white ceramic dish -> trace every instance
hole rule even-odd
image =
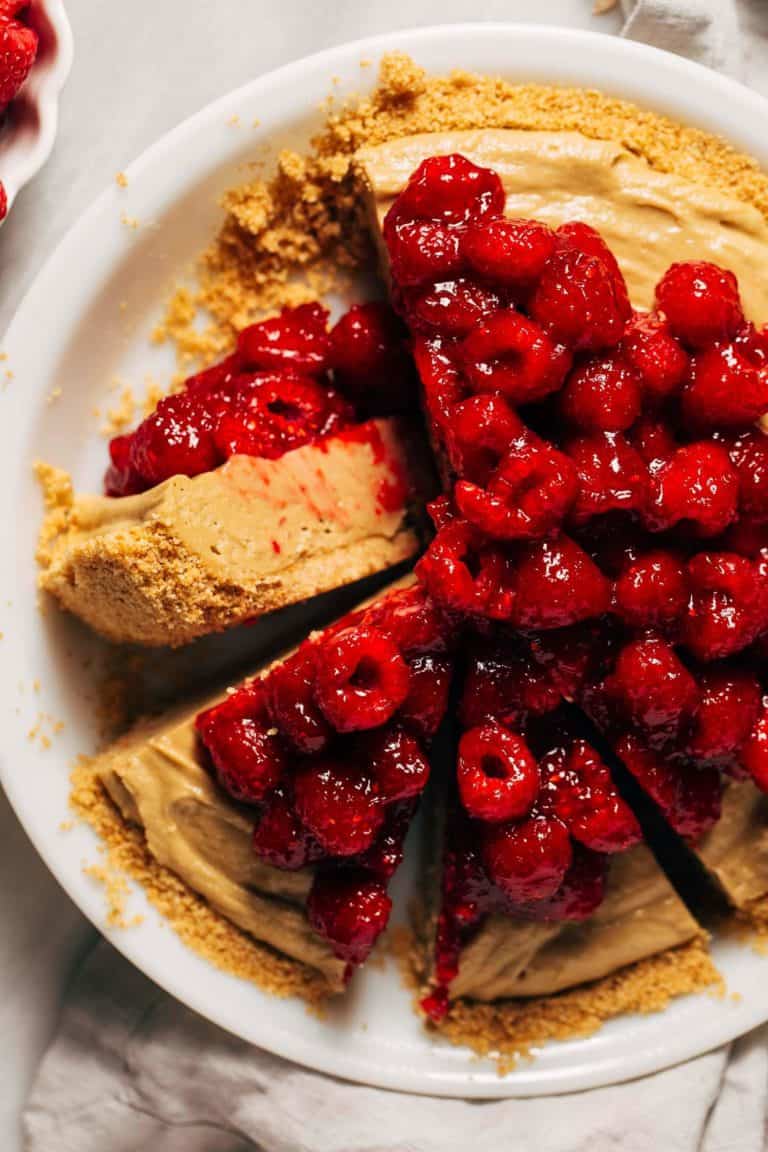
[[[83,825],[67,831],[68,766],[95,743],[94,672],[82,662],[95,645],[74,622],[38,610],[33,556],[41,506],[30,463],[39,456],[71,469],[79,485],[98,485],[107,450],[93,408],[111,403],[108,382],[118,375],[133,382],[170,371],[169,353],[146,343],[170,280],[202,247],[217,222],[216,193],[238,179],[238,167],[260,146],[302,143],[317,125],[319,104],[340,76],[342,92],[371,85],[375,69],[360,70],[361,59],[377,60],[386,50],[404,49],[433,72],[459,67],[521,79],[577,84],[609,90],[724,135],[767,165],[766,102],[738,85],[668,54],[598,35],[520,25],[464,25],[398,34],[341,47],[270,74],[218,101],[167,135],[127,170],[127,188],[112,187],[91,207],[55,252],[25,299],[2,345],[14,378],[0,395],[0,484],[6,509],[0,520],[0,654],[0,776],[13,806],[40,854],[76,903],[122,952],[155,981],[194,1009],[254,1044],[334,1075],[410,1092],[479,1097],[554,1093],[602,1085],[651,1072],[710,1049],[768,1019],[767,962],[752,951],[718,940],[713,952],[735,998],[692,997],[676,1001],[664,1015],[621,1018],[588,1039],[548,1045],[533,1060],[501,1080],[493,1064],[430,1037],[417,1022],[394,966],[372,966],[357,978],[351,994],[319,1021],[296,1002],[271,999],[255,987],[220,972],[186,949],[134,889],[129,910],[144,914],[142,926],[123,931],[106,928],[104,893],[83,873],[83,862],[98,860],[96,839]],[[208,646],[216,654],[234,643],[255,646],[266,636],[261,627]],[[46,749],[30,730],[51,731],[47,716],[66,721]],[[405,872],[396,885],[401,894],[411,881]],[[126,216],[140,221],[138,229],[125,225]]]
[[[9,212],[20,189],[35,176],[51,154],[57,130],[59,95],[70,71],[73,55],[73,39],[70,25],[62,0],[31,0],[32,21],[40,37],[39,53],[26,84],[14,102],[0,136],[0,178],[5,188]]]

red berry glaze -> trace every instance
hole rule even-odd
[[[696,681],[668,643],[659,637],[647,636],[630,642],[619,653],[613,671],[605,683],[606,691],[632,724],[638,727],[648,739],[654,742],[674,739],[691,719],[699,703],[701,693]]]
[[[616,611],[629,626],[640,628],[668,626],[679,620],[687,608],[689,593],[686,570],[682,559],[669,550],[654,550],[629,560],[614,583],[614,606]]]
[[[756,363],[749,347],[735,342],[715,345],[699,352],[692,359],[689,378],[682,392],[681,401],[682,418],[688,427],[704,429],[747,429],[768,410],[768,369],[760,356]]]
[[[566,442],[565,451],[576,467],[578,479],[578,492],[570,513],[570,522],[576,527],[584,525],[595,517],[617,512],[643,515],[647,509],[650,482],[648,470],[640,456],[620,432],[603,432],[572,438]]]
[[[256,855],[267,863],[283,870],[296,870],[306,866],[322,854],[319,847],[298,818],[283,788],[279,785],[271,795],[253,831],[252,846]]]
[[[422,792],[428,780],[430,767],[419,740],[400,726],[390,726],[370,735],[361,746],[361,762],[368,767],[376,783],[379,794],[386,803],[413,798]]]
[[[635,736],[626,736],[616,744],[616,751],[628,769],[660,809],[673,829],[682,836],[695,842],[718,821],[721,812],[722,786],[720,773],[716,768],[704,766],[699,767],[677,761],[673,762],[643,746]]]
[[[9,11],[0,12],[0,108],[4,108],[14,99],[24,84],[34,64],[38,50],[38,37],[36,32],[25,24],[13,18],[16,10],[16,5]]]
[[[688,577],[691,590],[690,606],[682,625],[681,641],[698,659],[706,661],[735,654],[751,644],[767,627],[765,580],[755,562],[732,553],[701,552],[688,562]]]
[[[632,367],[639,376],[644,402],[655,405],[664,402],[679,391],[687,375],[690,358],[672,334],[666,321],[653,314],[638,314],[629,325],[621,345],[622,356]]]
[[[548,226],[535,220],[522,219],[491,218],[469,225],[462,246],[465,259],[473,272],[494,283],[503,285],[517,292],[524,291],[539,278],[546,262],[554,250],[556,241],[555,234]]]
[[[715,760],[733,755],[748,737],[757,721],[761,706],[762,696],[760,685],[755,676],[745,669],[724,665],[703,669],[699,677],[701,696],[686,747],[686,753],[696,760]]]

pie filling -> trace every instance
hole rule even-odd
[[[444,491],[430,506],[436,534],[416,568],[419,584],[390,594],[307,639],[293,654],[196,717],[199,752],[219,786],[251,819],[256,859],[284,873],[312,869],[305,910],[310,926],[350,972],[368,956],[390,917],[388,882],[402,859],[404,838],[430,773],[429,748],[447,713],[453,682],[458,730],[455,758],[438,784],[446,814],[439,913],[425,1012],[435,1021],[446,1015],[463,963],[490,924],[536,925],[552,941],[564,925],[598,924],[607,888],[615,933],[634,915],[632,945],[616,951],[622,965],[690,938],[698,930],[644,846],[641,829],[590,734],[596,728],[680,835],[696,847],[715,833],[723,799],[748,780],[768,792],[768,699],[763,671],[768,629],[768,443],[756,423],[768,410],[768,334],[746,319],[734,275],[706,261],[673,264],[658,283],[654,311],[633,310],[621,268],[598,232],[580,221],[558,226],[505,216],[505,193],[497,173],[454,153],[424,160],[392,203],[382,226],[396,317],[380,304],[353,308],[331,329],[319,304],[295,309],[244,330],[233,357],[187,381],[130,435],[113,440],[105,490],[112,496],[135,494],[179,473],[195,477],[240,454],[272,459],[303,445],[361,433],[364,421],[408,407],[412,352]],[[636,914],[615,897],[620,886],[640,892],[646,912],[658,891],[677,927],[638,939]],[[611,971],[596,951],[593,971]],[[598,930],[587,947],[606,947]]]

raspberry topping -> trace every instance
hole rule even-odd
[[[499,177],[489,169],[477,166],[458,153],[444,156],[429,158],[422,162],[413,174],[388,213],[383,226],[384,236],[388,246],[391,232],[403,219],[433,221],[447,226],[467,224],[470,220],[474,221],[502,216],[506,198]]]
[[[697,658],[705,661],[731,655],[746,648],[767,626],[765,582],[756,563],[736,554],[705,552],[693,557],[688,564],[688,577],[692,592],[689,610],[683,622],[681,640]]]
[[[739,759],[742,766],[749,774],[759,789],[764,792],[768,792],[768,697],[763,697],[758,717],[751,731],[740,748]]]
[[[762,695],[760,685],[756,678],[747,670],[725,665],[704,669],[699,678],[701,696],[686,749],[689,755],[698,760],[714,760],[734,754],[751,733],[760,712]]]
[[[407,697],[409,688],[409,669],[395,643],[382,633],[371,627],[350,627],[337,632],[323,642],[316,660],[316,695],[323,713],[337,731],[348,732],[376,727],[390,719]]]
[[[324,371],[330,351],[330,341],[327,329],[328,310],[317,303],[311,303],[292,308],[284,308],[278,316],[249,326],[240,332],[237,346],[241,362],[246,369],[269,370],[289,369],[301,374],[316,375]]]
[[[307,908],[310,924],[317,933],[328,940],[337,956],[351,964],[362,964],[370,953],[377,939],[386,926],[391,909],[391,901],[382,882],[362,871],[319,872],[315,879],[307,901]]]
[[[296,771],[293,780],[293,794],[296,813],[327,853],[341,857],[355,855],[365,850],[373,842],[383,820],[384,812],[378,787],[372,777],[358,766],[320,757],[313,757]]]
[[[459,354],[471,386],[476,392],[499,392],[514,404],[528,403],[539,399],[560,388],[570,363],[570,356],[562,345],[553,343],[539,326],[518,312],[507,310],[498,312],[470,332],[461,344]]]
[[[252,840],[253,850],[257,856],[273,866],[285,870],[298,870],[321,856],[321,851],[299,819],[284,790],[279,786],[273,792],[254,829]]]
[[[659,637],[650,636],[628,643],[619,654],[613,671],[606,681],[606,691],[621,709],[631,723],[641,729],[648,741],[664,743],[676,738],[692,716],[699,702],[700,690],[695,680],[669,644]]]
[[[648,470],[640,456],[621,433],[603,432],[573,438],[566,443],[566,451],[575,465],[578,476],[578,493],[571,511],[570,520],[576,526],[583,525],[594,517],[618,512],[642,515],[647,507],[650,483]]]
[[[614,355],[590,360],[578,366],[569,376],[561,394],[561,410],[564,419],[573,426],[587,431],[618,432],[626,430],[637,420],[641,409],[641,390],[639,374],[627,363]]]
[[[608,767],[594,749],[585,740],[575,740],[566,753],[562,748],[550,755],[542,766],[545,777],[545,792],[553,811],[565,825],[573,838],[596,852],[613,853],[624,851],[642,840],[642,833],[633,812],[618,793]]]
[[[548,226],[535,220],[517,219],[492,219],[480,221],[468,227],[463,243],[464,256],[471,269],[486,279],[518,291],[525,290],[539,278],[555,246],[555,235]]]
[[[512,613],[514,623],[523,628],[560,628],[601,614],[608,610],[610,603],[610,585],[586,552],[572,540],[564,536],[554,541],[541,541],[527,545],[519,553],[516,564],[515,598]]]
[[[689,595],[686,569],[682,560],[672,552],[663,550],[653,550],[629,561],[616,580],[614,586],[614,599],[615,609],[625,622],[634,627],[643,628],[670,625],[680,619],[687,607]]]
[[[547,899],[553,896],[561,884],[572,860],[571,840],[564,824],[554,816],[534,815],[520,823],[508,824],[488,824],[484,826],[482,836],[482,859],[490,877],[508,898],[517,903]]]
[[[644,401],[659,404],[678,392],[688,374],[689,356],[672,334],[668,324],[661,318],[652,314],[636,316],[628,328],[621,346],[622,355],[640,377]]]
[[[699,352],[692,359],[689,378],[682,392],[682,415],[685,422],[695,428],[748,429],[768,408],[768,370],[761,357],[756,363],[749,347],[734,342],[717,345]]]
[[[660,280],[656,290],[657,304],[665,316],[674,335],[690,348],[699,349],[716,342],[732,338],[744,321],[736,277],[730,272],[710,263],[702,261],[673,264]]]
[[[490,822],[499,822],[519,819],[529,813],[538,794],[539,784],[538,766],[523,738],[496,722],[489,722],[464,733],[459,744],[457,768],[458,787],[462,803],[471,816]]]
[[[0,110],[14,99],[25,82],[32,68],[38,52],[38,37],[36,32],[19,20],[13,18],[22,5],[14,5],[9,10],[3,9],[0,13]]]
[[[380,301],[353,306],[339,320],[331,331],[329,359],[335,386],[357,407],[369,414],[397,411],[408,406],[408,392],[412,384],[412,368],[406,351],[404,333],[400,322],[389,306]]]
[[[625,736],[616,746],[617,752],[628,769],[661,810],[671,826],[679,835],[695,841],[718,821],[721,810],[722,786],[720,774],[716,768],[704,766],[698,767],[682,762],[669,760],[645,747],[633,736]]]
[[[277,783],[285,769],[285,754],[276,730],[270,728],[264,717],[247,716],[240,718],[228,715],[225,706],[202,714],[198,719],[197,727],[203,741],[211,756],[219,782],[226,792],[236,800],[246,803],[260,802]]]
[[[478,545],[476,533],[464,520],[446,524],[439,530],[428,550],[416,566],[416,572],[433,598],[444,607],[463,613],[484,616],[493,619],[507,619],[511,616],[515,594],[512,587],[513,569],[510,559],[498,548]]]
[[[363,745],[364,758],[375,780],[379,793],[386,802],[408,799],[422,793],[429,776],[429,763],[417,738],[400,727],[389,727],[376,732]]]
[[[670,459],[663,463],[653,475],[651,480],[652,500],[647,519],[653,530],[665,530],[683,524],[689,524],[698,535],[707,537],[722,533],[735,517],[739,493],[738,477],[724,448],[712,441],[703,441],[678,448]]]
[[[602,260],[570,246],[564,246],[553,253],[547,262],[530,301],[530,314],[554,340],[573,349],[594,350],[614,347],[621,339],[626,318],[624,300],[611,271]]]

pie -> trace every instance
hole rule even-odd
[[[47,545],[43,585],[101,632],[150,644],[179,643],[360,576],[352,558],[377,571],[421,551],[411,515],[427,499],[433,530],[410,578],[306,640],[295,650],[205,705],[137,727],[90,767],[128,823],[142,828],[150,856],[251,937],[316,972],[329,992],[341,992],[389,923],[389,890],[416,807],[423,803],[429,832],[419,933],[420,1007],[432,1023],[477,1047],[513,1047],[603,1018],[717,981],[698,904],[669,860],[749,917],[768,895],[768,441],[760,428],[768,403],[768,289],[760,272],[768,247],[767,219],[741,198],[650,166],[620,144],[577,133],[486,128],[406,134],[358,150],[354,165],[360,212],[366,212],[392,304],[356,306],[330,331],[321,305],[305,305],[243,330],[234,355],[188,382],[132,434],[112,442],[106,497],[75,499],[64,527]],[[154,610],[132,547],[157,552],[159,523],[170,554],[209,547],[223,533],[224,506],[234,508],[223,567],[235,581],[226,610],[192,611],[174,573]],[[416,394],[442,492],[434,495],[418,445]],[[294,514],[329,536],[305,550],[290,526]],[[327,507],[318,497],[318,466],[330,488]],[[245,575],[278,596],[245,591]]]

